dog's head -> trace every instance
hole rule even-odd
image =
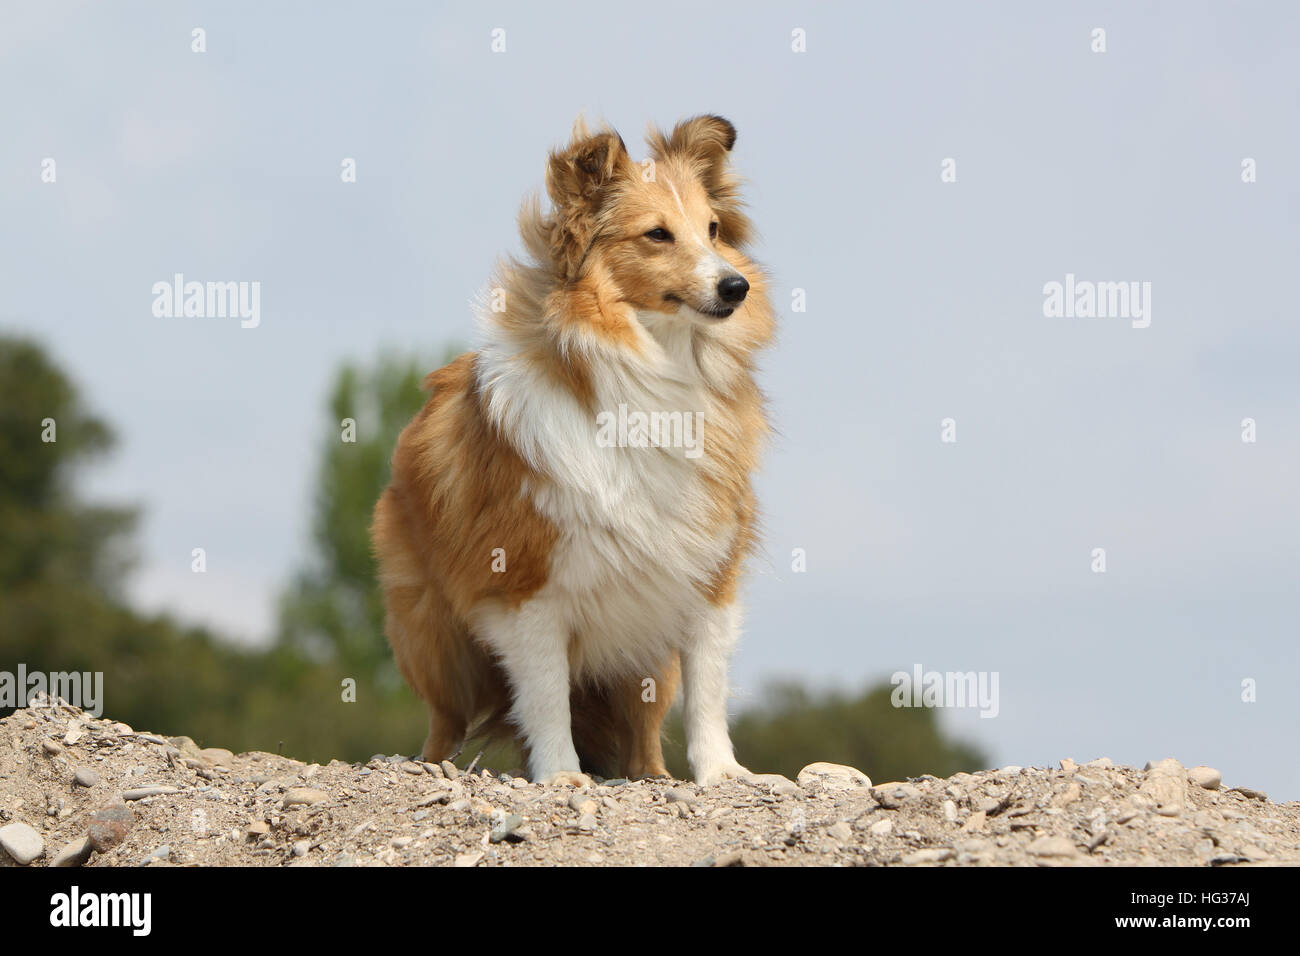
[[[649,138],[650,158],[641,164],[632,160],[620,135],[610,130],[590,134],[580,122],[568,146],[551,154],[545,182],[555,210],[548,237],[552,259],[563,280],[573,281],[595,270],[613,282],[620,300],[640,310],[686,314],[701,321],[722,321],[743,303],[751,285],[741,270],[746,260],[737,250],[748,239],[750,226],[742,211],[737,182],[727,165],[737,135],[732,124],[719,116],[699,116],[678,123],[669,136],[653,130]]]

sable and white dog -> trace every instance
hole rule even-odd
[[[774,321],[761,270],[742,252],[751,232],[729,164],[735,128],[718,116],[699,116],[649,136],[650,161],[634,163],[615,131],[588,132],[580,120],[568,146],[550,154],[545,183],[553,208],[544,213],[535,199],[526,203],[518,221],[529,261],[507,260],[480,315],[486,343],[427,377],[430,399],[398,439],[390,484],[376,506],[371,533],[386,601],[388,637],[404,677],[429,705],[425,759],[447,758],[473,727],[515,735],[526,752],[532,779],[548,783],[590,784],[583,771],[629,777],[666,775],[658,728],[681,680],[688,761],[696,782],[709,785],[748,773],[735,759],[727,727],[728,662],[740,628],[738,589],[743,563],[755,544],[755,504],[750,480],[768,429],[752,361],[773,334]],[[647,435],[646,423],[703,423],[693,441]],[[614,415],[636,426],[609,440]]]

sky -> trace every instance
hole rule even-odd
[[[1300,722],[1300,505],[1300,337],[1293,278],[1300,255],[1300,64],[1294,49],[1300,9],[1290,3],[579,4],[1,2],[0,21],[0,329],[42,339],[121,439],[114,454],[82,475],[86,496],[143,508],[131,600],[255,644],[272,633],[277,595],[307,556],[312,483],[327,419],[325,392],[340,363],[393,350],[437,356],[447,343],[476,344],[470,306],[500,255],[519,249],[514,217],[579,113],[611,123],[640,158],[643,129],[706,111],[728,117],[740,131],[734,155],[760,235],[752,254],[769,269],[781,330],[760,371],[777,434],[758,479],[765,543],[746,588],[747,628],[733,665],[738,707],[779,677],[853,691],[903,670],[998,674],[998,715],[946,707],[942,723],[1002,764],[1039,765],[1104,756],[1137,766],[1168,756],[1221,769],[1226,781],[1300,800],[1294,733]],[[154,315],[154,283],[187,280],[260,282],[260,321]],[[1044,287],[1068,279],[1149,288],[1146,319],[1049,315]],[[192,548],[206,549],[208,573],[191,573]]]

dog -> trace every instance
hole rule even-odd
[[[738,595],[745,560],[756,548],[756,504],[751,480],[769,429],[753,361],[775,331],[764,271],[742,252],[752,235],[730,160],[737,131],[721,116],[701,115],[648,135],[649,160],[635,162],[617,132],[576,122],[570,143],[550,153],[544,181],[552,208],[527,199],[518,220],[526,257],[506,259],[478,311],[485,344],[426,377],[427,403],[399,436],[390,480],[374,511],[371,536],[386,607],[386,633],[401,673],[428,706],[429,728],[423,759],[444,760],[469,734],[511,735],[525,752],[531,779],[547,784],[590,785],[589,773],[630,778],[666,776],[659,728],[680,682],[688,763],[695,781],[706,786],[749,775],[735,757],[727,725],[728,665],[742,623]],[[700,425],[686,441],[679,422]]]

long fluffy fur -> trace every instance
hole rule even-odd
[[[571,143],[551,154],[545,175],[551,208],[528,200],[518,219],[526,256],[503,263],[479,315],[485,344],[428,377],[429,400],[400,437],[392,462],[392,480],[375,508],[372,537],[386,600],[388,637],[406,680],[429,705],[430,727],[424,757],[447,757],[477,719],[493,732],[514,733],[525,748],[534,777],[574,783],[584,780],[578,768],[607,775],[664,774],[658,729],[680,677],[685,684],[688,757],[698,780],[739,775],[725,727],[726,660],[739,627],[738,588],[743,562],[755,544],[756,507],[750,481],[767,431],[761,394],[754,380],[754,356],[771,338],[774,322],[762,271],[741,251],[752,233],[728,159],[736,133],[726,120],[704,115],[649,136],[654,175],[649,181],[616,133],[576,126]],[[601,447],[596,416],[620,407],[703,415],[702,455],[692,459],[679,448]],[[718,318],[719,277],[743,276],[749,293],[727,318]],[[644,226],[663,220],[681,235],[666,243],[650,238]]]

